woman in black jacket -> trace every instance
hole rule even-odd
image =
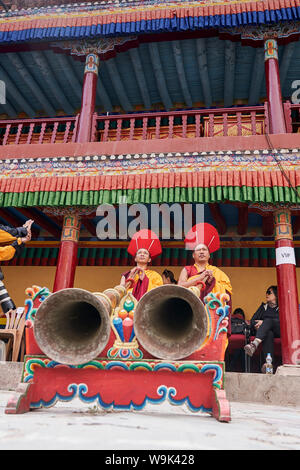
[[[264,362],[268,353],[270,353],[273,359],[274,353],[274,338],[280,338],[280,327],[278,303],[277,286],[270,286],[266,292],[266,303],[262,303],[252,318],[250,324],[252,334],[255,335],[255,339],[244,347],[245,351],[249,356],[253,356],[253,355],[262,341],[262,346],[264,357]]]

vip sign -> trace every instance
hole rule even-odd
[[[286,246],[288,247],[280,247],[276,248],[276,265],[288,264],[292,264],[296,265],[295,255],[294,248],[290,247]]]

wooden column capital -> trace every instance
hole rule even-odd
[[[276,39],[274,38],[266,38],[264,41],[265,61],[269,60],[270,59],[274,59],[278,60],[278,44]]]
[[[275,240],[279,240],[284,239],[293,240],[292,226],[291,219],[291,212],[289,208],[287,207],[282,207],[274,210],[274,218],[275,236]]]
[[[84,73],[85,74],[89,72],[98,75],[99,65],[100,62],[98,54],[94,53],[89,53],[86,55],[86,59]]]
[[[77,243],[79,240],[81,224],[81,220],[80,215],[79,215],[75,213],[73,214],[64,215],[63,222],[61,237],[61,241],[72,241]]]

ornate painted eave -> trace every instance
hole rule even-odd
[[[103,5],[83,5],[77,8],[73,5],[62,7],[50,7],[50,9],[28,10],[19,16],[15,13],[2,13],[0,20],[0,44],[52,40],[64,40],[139,34],[192,31],[213,28],[234,28],[247,25],[261,25],[289,21],[298,21],[300,17],[300,0],[275,0],[231,2],[222,1],[216,2],[184,2],[176,3],[156,2],[152,4],[139,3],[132,6],[128,3],[118,4],[113,4],[108,8],[107,4]]]
[[[1,161],[0,207],[53,206],[77,205],[88,206],[97,206],[103,203],[118,204],[125,196],[128,204],[139,203],[208,203],[228,201],[234,202],[276,204],[285,203],[294,204],[300,202],[300,149],[276,149],[272,151],[268,150],[213,152],[132,154],[120,155],[93,155],[81,157],[63,157],[28,159],[9,159]]]
[[[236,247],[228,246],[221,242],[221,248],[217,252],[213,254],[213,264],[217,266],[230,267],[275,267],[275,251],[274,247],[266,246],[256,246],[255,242],[251,243],[249,247]],[[127,246],[128,242],[125,242],[123,247],[118,248],[104,245],[102,246],[92,246],[88,243],[82,243],[79,247],[77,256],[78,260],[78,266],[126,266],[133,265],[134,261],[127,251]],[[56,266],[58,257],[59,248],[56,243],[56,246],[28,246],[22,251],[21,255],[9,261],[3,263],[4,266]],[[175,248],[171,246],[167,246],[163,248],[162,254],[153,261],[154,266],[182,266],[191,263],[191,254],[185,250],[183,246]],[[297,243],[295,249],[297,266],[300,266],[300,249]]]

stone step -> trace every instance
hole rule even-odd
[[[276,374],[270,375],[255,373],[247,373],[227,372],[225,375],[225,385],[226,395],[229,401],[234,402],[243,402],[267,404],[281,406],[300,406],[300,375],[295,375],[295,369],[291,368],[288,375],[280,373],[278,367]]]
[[[0,361],[0,390],[15,390],[18,384],[20,383],[23,369],[23,362]]]
[[[300,406],[300,368],[285,366],[281,366],[274,375],[269,375],[254,373],[245,373],[227,372],[225,375],[225,384],[226,396],[230,402],[245,402],[266,404],[282,406]],[[7,390],[5,391],[15,390],[21,379],[23,367],[23,363],[15,362],[0,362],[0,390]]]

